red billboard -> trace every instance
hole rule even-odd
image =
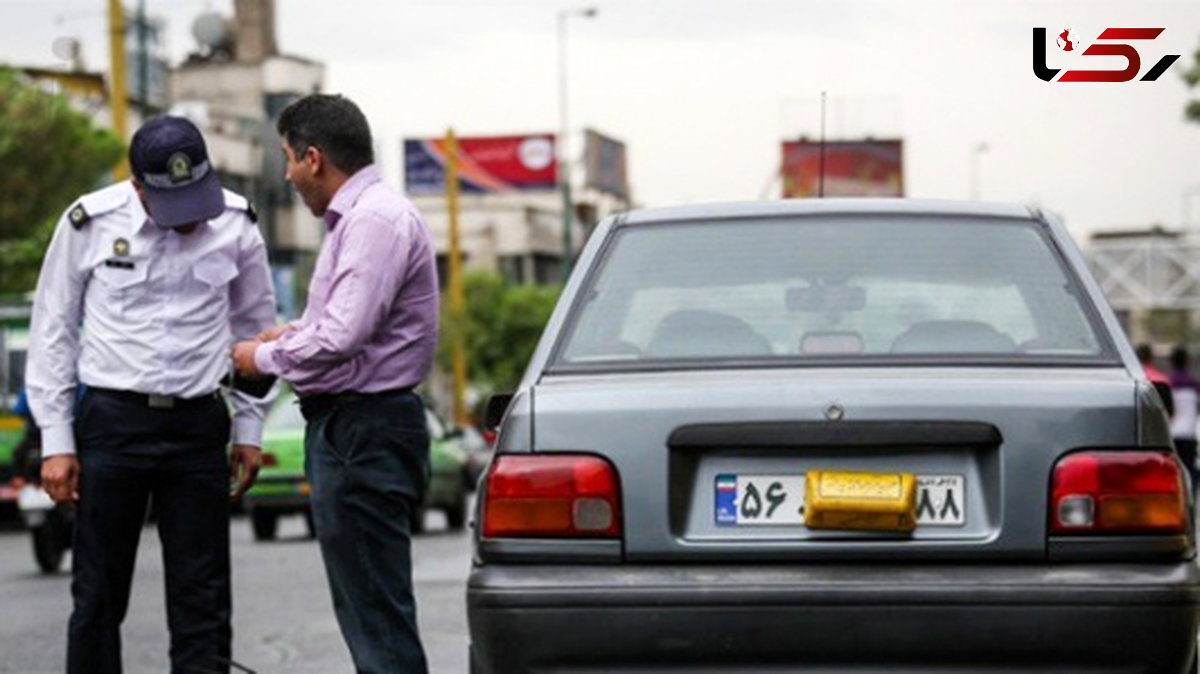
[[[784,198],[825,196],[830,197],[903,197],[902,140],[826,141],[822,155],[822,142],[803,139],[797,141],[785,141],[782,146],[781,174]],[[821,186],[822,172],[824,177],[822,191]]]
[[[557,167],[555,157],[555,137],[551,134],[534,135],[457,138],[459,149],[458,173],[460,190],[465,193],[481,193],[500,194],[516,192],[554,190],[557,183]],[[444,138],[430,139],[406,139],[404,143],[405,177],[406,190],[411,194],[442,194],[445,188],[445,168],[447,155]]]

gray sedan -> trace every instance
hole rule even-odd
[[[651,210],[617,216],[600,224],[588,243],[515,395],[493,401],[494,419],[505,409],[494,459],[482,481],[467,601],[473,673],[574,672],[993,671],[1192,672],[1200,607],[1200,574],[1195,562],[1192,489],[1171,445],[1162,405],[1065,228],[1050,215],[1023,207],[928,201],[833,199]]]

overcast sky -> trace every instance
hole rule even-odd
[[[627,142],[634,197],[643,206],[762,198],[777,167],[780,140],[819,133],[819,93],[828,91],[828,137],[901,136],[903,140],[907,196],[967,198],[972,148],[986,142],[988,149],[979,156],[981,194],[985,199],[1038,203],[1062,214],[1074,232],[1189,224],[1200,232],[1200,126],[1182,122],[1188,91],[1178,75],[1200,45],[1200,1],[1153,0],[1064,2],[871,0],[595,0],[599,16],[569,21],[569,97],[572,128],[592,127]],[[441,135],[450,124],[461,136],[554,131],[558,130],[556,16],[560,9],[589,6],[549,0],[387,0],[277,0],[278,41],[282,51],[326,63],[328,91],[346,94],[361,104],[376,130],[387,175],[399,183],[401,138]],[[1156,83],[1044,83],[1031,72],[1032,27],[1067,28],[1087,43],[1107,27],[1165,27],[1158,40],[1138,43],[1144,73],[1164,54],[1183,55]],[[0,0],[0,63],[55,66],[51,43],[63,34],[83,39],[88,66],[103,70],[107,56],[104,0]],[[204,9],[232,12],[232,0],[145,0],[150,12],[169,21],[169,51],[177,60],[194,47],[189,25]],[[1049,46],[1049,66],[1121,69],[1122,58],[1069,55]]]

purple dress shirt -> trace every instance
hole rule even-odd
[[[289,380],[300,395],[347,392],[367,393],[416,386],[430,371],[436,343],[438,326],[438,286],[434,250],[428,229],[414,204],[382,182],[378,169],[372,164],[355,173],[335,194],[323,218],[330,229],[322,244],[310,285],[305,313],[280,339],[258,346],[254,357],[259,371]]]

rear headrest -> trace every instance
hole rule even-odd
[[[769,341],[757,333],[745,322],[733,315],[701,310],[677,310],[662,319],[647,347],[646,352],[649,356],[669,358],[678,357],[733,356],[752,355],[770,355],[772,351]]]
[[[921,321],[912,325],[895,339],[891,348],[892,353],[980,353],[1013,352],[1016,346],[1015,341],[985,322],[960,320]]]

